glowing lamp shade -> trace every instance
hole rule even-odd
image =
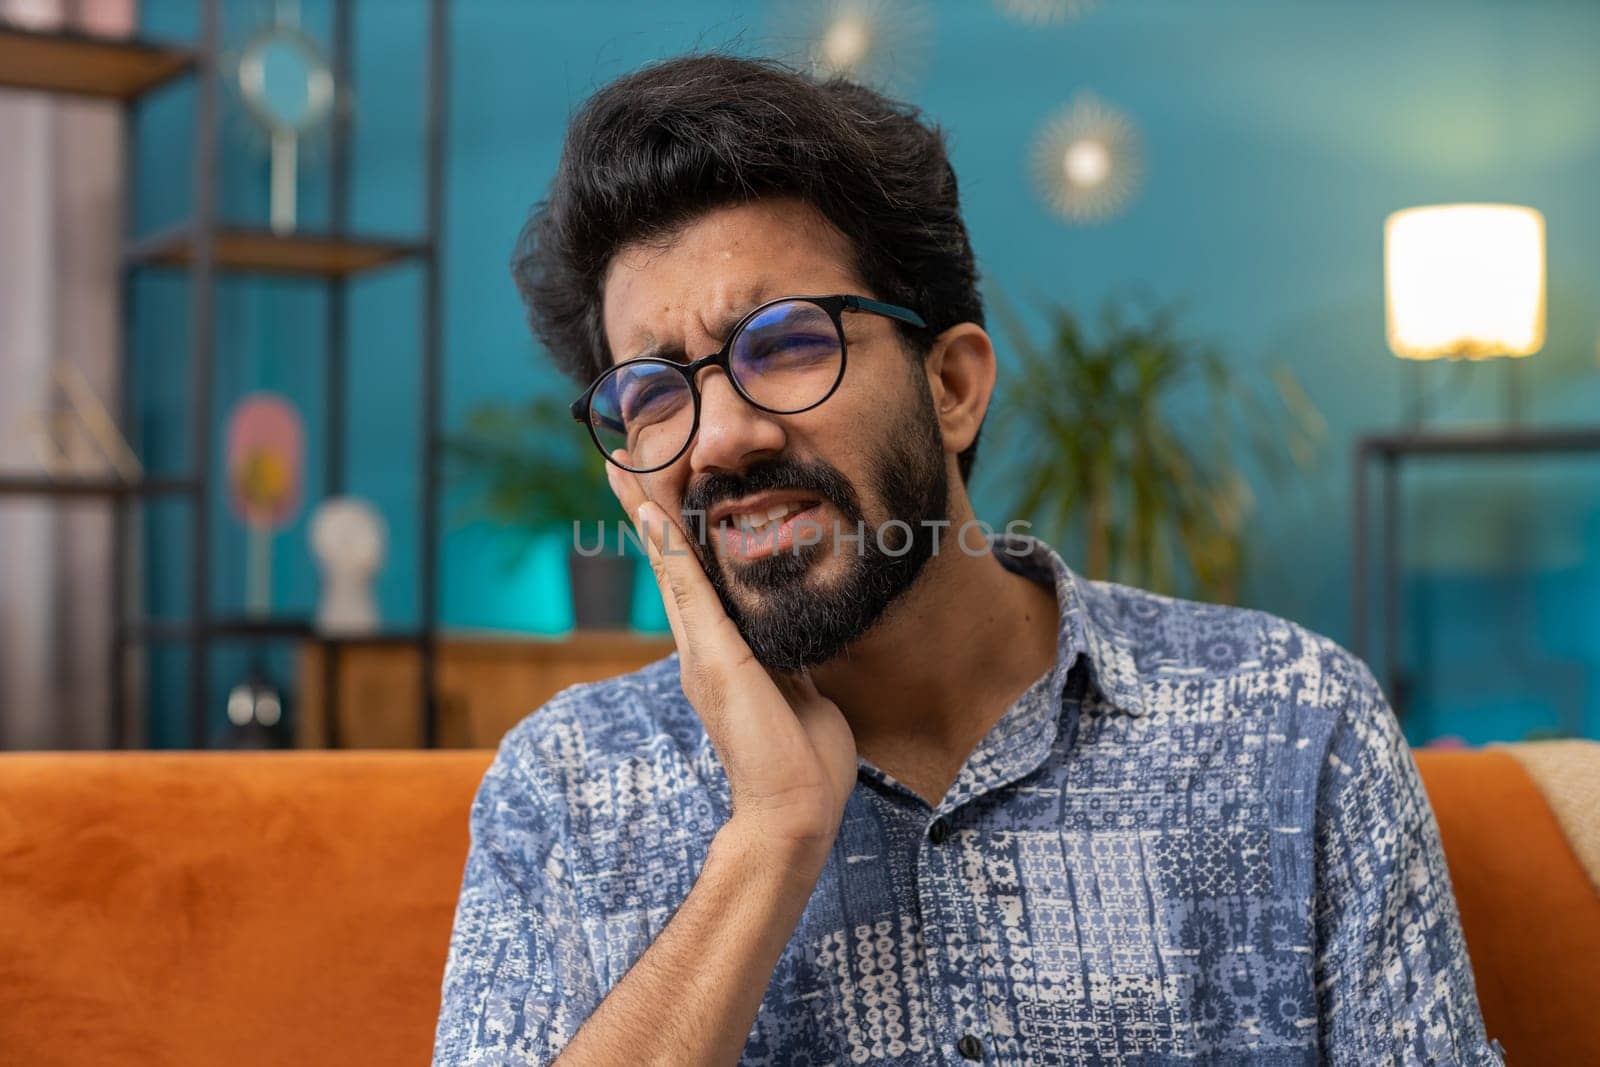
[[[1513,205],[1465,204],[1411,208],[1390,215],[1384,228],[1388,343],[1395,356],[1413,359],[1524,356],[1537,352],[1544,344],[1546,299],[1544,218],[1537,210]]]

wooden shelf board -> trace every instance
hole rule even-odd
[[[296,617],[269,616],[264,618],[236,617],[212,617],[204,628],[208,637],[213,640],[226,638],[299,639],[308,636],[311,628],[309,621]],[[137,641],[194,641],[200,630],[187,619],[145,619],[129,622],[126,633],[129,639]]]
[[[212,640],[253,638],[267,640],[286,639],[335,646],[417,645],[426,638],[422,631],[407,627],[390,627],[366,634],[318,634],[313,619],[299,616],[215,616],[210,619],[205,629]],[[195,639],[198,629],[187,620],[149,619],[130,623],[127,629],[130,639],[148,641],[190,641]]]
[[[185,48],[142,41],[134,38],[118,39],[72,32],[32,30],[0,23],[0,87],[127,101],[191,69],[196,64],[193,52]]]
[[[530,662],[576,662],[646,654],[656,659],[671,653],[676,646],[670,634],[644,633],[627,629],[607,630],[573,630],[563,634],[547,635],[509,631],[454,629],[434,631],[436,647],[470,658],[475,655],[512,656]],[[387,627],[370,634],[318,634],[311,619],[295,616],[252,618],[244,615],[209,619],[208,630],[215,637],[250,637],[293,638],[319,645],[420,645],[428,639],[422,630],[404,626]],[[187,620],[148,619],[129,623],[130,635],[139,640],[192,640],[196,630]]]
[[[464,655],[485,654],[494,655],[513,654],[531,660],[581,661],[647,653],[656,658],[669,654],[676,648],[671,634],[646,633],[627,629],[574,629],[562,634],[545,635],[516,631],[469,629],[452,629],[440,632],[438,643],[441,649],[450,649]]]
[[[269,230],[228,225],[216,228],[212,260],[219,271],[246,272],[330,278],[346,277],[425,254],[426,246],[418,243],[383,239],[306,233],[277,234]],[[191,230],[186,226],[139,240],[128,249],[127,258],[131,263],[188,269],[195,260],[195,243]]]
[[[0,496],[49,496],[98,497],[178,495],[194,491],[195,483],[187,479],[148,479],[140,481],[122,481],[111,477],[77,476],[56,476],[25,474],[0,474]]]

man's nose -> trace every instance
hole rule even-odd
[[[786,441],[784,429],[776,417],[753,406],[737,391],[728,377],[720,368],[707,368],[699,379],[701,402],[699,427],[690,451],[691,470],[697,472],[711,470],[731,471],[740,469],[762,455],[781,451]]]

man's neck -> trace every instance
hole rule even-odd
[[[890,607],[878,624],[837,659],[811,671],[820,692],[836,702],[853,729],[859,754],[936,804],[974,747],[1023,692],[1050,669],[1055,660],[1059,615],[1054,589],[1011,571],[991,552],[969,554],[954,543],[954,523],[949,536],[941,539],[939,555],[929,561],[914,586]]]

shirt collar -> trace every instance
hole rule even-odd
[[[1094,685],[1102,702],[1110,709],[1136,716],[1145,714],[1135,662],[1127,637],[1118,626],[1110,589],[1102,583],[1092,583],[1076,575],[1053,549],[1033,536],[1008,534],[994,539],[991,550],[1004,567],[1035,581],[1054,584],[1058,611],[1057,645],[1054,665],[1009,707],[972,752],[938,808],[952,811],[974,798],[1003,787],[1036,771],[1059,743],[1070,748],[1076,735],[1077,715],[1088,683]]]
[[[1059,621],[1055,664],[1005,714],[973,753],[940,807],[949,810],[976,796],[1030,773],[1049,754],[1069,708],[1077,708],[1082,683],[1070,683],[1080,658],[1088,664],[1089,677],[1103,703],[1111,709],[1136,717],[1146,713],[1132,642],[1118,620],[1117,606],[1107,583],[1093,582],[1076,574],[1050,546],[1029,534],[997,534],[991,549],[1004,567],[1035,580],[1054,583]],[[732,812],[728,784],[708,735],[702,731],[695,762],[714,784],[725,812]],[[888,781],[886,773],[861,760],[861,773]]]
[[[1057,667],[1069,670],[1081,653],[1087,657],[1092,682],[1104,701],[1130,716],[1141,717],[1147,712],[1132,639],[1119,620],[1117,606],[1105,584],[1094,582],[1074,572],[1057,552],[1045,542],[1031,535],[1007,533],[996,535],[993,550],[998,560],[1010,570],[1042,582],[1054,582],[1059,616]]]

